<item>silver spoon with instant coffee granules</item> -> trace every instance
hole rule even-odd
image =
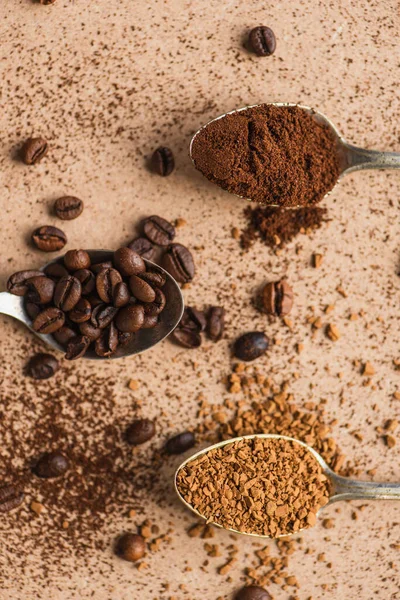
[[[179,487],[179,474],[193,462],[218,449],[246,440],[282,440],[299,446],[301,452],[308,451],[315,459],[321,469],[321,473],[327,478],[329,497],[325,499],[325,506],[341,500],[373,500],[378,499],[387,500],[400,499],[400,484],[390,483],[363,482],[340,476],[331,470],[319,453],[303,442],[283,435],[265,434],[258,434],[229,439],[206,448],[190,457],[179,466],[175,474],[175,489],[181,501],[195,514],[208,522],[233,532],[265,538],[272,537],[268,535],[263,535],[256,533],[248,533],[229,527],[225,527],[212,519],[204,516],[185,499]],[[299,533],[302,529],[295,531],[275,536],[273,537],[282,537],[295,533]],[[211,506],[213,501],[211,495],[207,501]]]
[[[116,352],[105,360],[120,358],[140,353],[151,348],[167,337],[175,328],[180,321],[184,310],[184,301],[180,288],[173,277],[161,267],[150,261],[143,259],[148,269],[161,273],[167,278],[163,290],[166,297],[166,305],[159,318],[159,323],[152,329],[142,329],[135,333],[132,340],[125,346],[118,347]],[[0,295],[0,314],[10,315],[23,323],[36,335],[54,349],[65,352],[64,348],[50,335],[40,334],[33,330],[30,319],[24,307],[24,298],[3,291]],[[114,252],[107,250],[87,250],[88,253],[94,264],[112,260]],[[85,354],[83,358],[102,360],[105,359],[90,351]],[[42,271],[51,264],[64,262],[62,257],[49,262],[40,269]]]
[[[199,129],[192,138],[189,151],[191,159],[195,167],[201,171],[207,178],[238,197],[259,202],[264,205],[288,207],[296,208],[315,204],[330,193],[335,184],[345,175],[358,170],[375,169],[400,169],[400,153],[369,150],[352,145],[344,139],[334,124],[324,115],[309,107],[292,103],[268,103],[248,106],[226,113],[210,121]],[[199,135],[207,129],[210,125],[214,124],[228,116],[234,115],[250,109],[257,109],[261,107],[278,107],[282,108],[297,107],[312,117],[317,123],[325,128],[333,140],[333,150],[336,154],[337,172],[320,197],[314,199],[310,202],[299,202],[295,199],[278,202],[273,202],[252,196],[229,189],[229,184],[223,183],[231,176],[233,171],[240,171],[236,164],[231,164],[229,169],[224,174],[222,166],[219,161],[220,154],[212,156],[215,172],[218,176],[209,176],[202,168],[203,158],[206,153],[203,146],[198,152],[196,157],[196,145]],[[285,179],[288,160],[281,165],[278,172],[283,174],[281,179]],[[263,160],[258,151],[263,144],[259,144],[255,152],[256,158],[262,164]],[[274,192],[274,198],[280,197],[278,185]],[[222,141],[223,136],[218,139],[217,152]],[[272,136],[279,137],[279,132],[273,131]],[[251,146],[250,138],[251,132],[246,133],[249,137],[248,142]],[[233,135],[233,144],[238,139]],[[234,147],[231,152],[235,153]],[[273,128],[276,129],[276,122]]]

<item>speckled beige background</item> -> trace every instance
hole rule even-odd
[[[2,290],[11,271],[40,265],[45,258],[26,243],[33,227],[57,223],[48,210],[57,196],[72,193],[83,198],[87,206],[80,219],[64,224],[70,247],[113,248],[132,238],[139,218],[152,213],[188,221],[179,234],[180,241],[193,249],[199,274],[185,296],[192,304],[223,303],[227,311],[227,337],[217,345],[208,344],[189,354],[166,342],[150,353],[102,368],[114,381],[117,408],[132,402],[125,388],[130,376],[142,382],[136,397],[142,400],[142,414],[158,417],[163,409],[171,425],[160,434],[160,443],[168,433],[196,423],[197,393],[201,390],[214,403],[228,395],[221,379],[230,369],[229,342],[241,332],[260,327],[280,342],[258,363],[278,379],[287,379],[298,403],[326,398],[328,419],[338,419],[333,435],[349,457],[358,460],[362,473],[376,467],[376,480],[400,481],[399,448],[387,449],[374,428],[400,414],[400,402],[392,396],[400,387],[400,371],[395,371],[392,360],[400,357],[398,336],[400,320],[399,172],[364,172],[347,177],[328,199],[331,222],[310,238],[302,236],[277,256],[259,243],[243,256],[230,228],[243,225],[242,202],[215,188],[194,171],[186,154],[191,134],[207,120],[233,108],[264,101],[288,101],[309,104],[330,116],[348,140],[366,147],[400,151],[399,41],[400,18],[398,0],[276,1],[171,0],[140,2],[129,0],[60,0],[48,7],[26,0],[2,0],[0,7],[0,211],[0,282]],[[1,549],[0,600],[45,599],[148,600],[229,598],[242,583],[246,555],[252,552],[252,541],[238,537],[241,555],[230,580],[215,571],[225,558],[211,560],[206,570],[199,569],[206,557],[202,540],[190,540],[184,532],[192,518],[171,497],[170,508],[159,510],[149,498],[146,511],[157,523],[174,522],[171,546],[147,558],[149,569],[141,572],[112,556],[111,545],[116,534],[132,525],[122,518],[98,534],[109,540],[109,551],[78,560],[67,550],[62,564],[70,567],[70,574],[42,578],[37,553],[26,556],[28,568],[18,571],[24,548],[19,541],[18,518],[14,516],[13,535]],[[355,521],[350,518],[356,503],[328,508],[325,515],[335,517],[335,528],[326,532],[320,525],[302,535],[311,552],[292,555],[289,569],[300,581],[300,600],[392,600],[400,598],[399,551],[390,546],[400,543],[399,506],[384,502],[367,505]],[[0,395],[15,394],[27,353],[26,344],[39,348],[22,326],[0,317]],[[267,279],[288,275],[296,293],[292,332],[278,322],[271,324],[251,306],[255,289]],[[275,56],[261,59],[247,53],[242,44],[246,31],[259,23],[271,26],[278,37]],[[21,141],[32,134],[48,137],[52,147],[48,157],[39,165],[29,169],[14,158]],[[169,145],[176,152],[177,171],[165,180],[145,170],[145,157],[160,143]],[[311,313],[337,325],[343,335],[335,345],[320,332],[313,338],[306,319]],[[372,361],[376,372],[368,386],[353,361]],[[309,266],[312,252],[324,254],[323,266],[317,270]],[[36,426],[32,415],[27,424],[23,409],[15,405],[16,416],[28,427]],[[102,367],[81,363],[74,366],[79,374]],[[292,594],[270,586],[275,598],[285,600]],[[35,527],[51,527],[47,512]],[[229,536],[218,531],[217,543],[230,543]],[[336,305],[331,316],[322,314],[327,303]],[[349,321],[349,313],[366,312],[358,321]],[[331,568],[315,559],[323,551]],[[306,347],[300,357],[294,350],[298,341]],[[12,450],[1,440],[0,457]],[[346,299],[336,292],[338,284],[349,293]],[[40,404],[40,396],[31,385],[33,400]],[[170,592],[161,592],[163,582],[170,582]],[[352,432],[361,431],[364,439],[358,442]]]

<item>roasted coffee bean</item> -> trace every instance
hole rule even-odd
[[[252,586],[247,586],[241,589],[235,596],[235,600],[272,600],[272,597],[267,590],[258,586],[250,585]]]
[[[155,248],[147,238],[143,237],[139,237],[131,241],[128,245],[129,248],[139,254],[143,258],[148,260],[152,260],[155,255]]]
[[[267,350],[269,346],[269,340],[265,334],[261,332],[250,332],[243,335],[237,339],[234,345],[234,354],[237,359],[244,361],[251,361],[256,359],[263,355]]]
[[[158,216],[154,215],[147,218],[143,221],[143,229],[144,233],[149,240],[153,243],[160,246],[167,246],[171,243],[175,236],[175,229],[173,225],[166,220]]]
[[[113,322],[111,322],[109,326],[101,331],[101,334],[95,343],[95,352],[98,356],[103,357],[108,357],[115,353],[118,345],[118,332]]]
[[[140,445],[147,442],[154,436],[156,431],[154,422],[148,419],[139,419],[134,421],[126,430],[126,439],[128,443],[135,446]]]
[[[49,264],[44,270],[44,274],[45,273],[47,277],[49,277],[54,280],[57,281],[63,277],[69,275],[68,271],[64,266],[57,262]]]
[[[43,226],[36,229],[32,234],[32,241],[37,248],[45,252],[54,252],[60,250],[64,247],[67,242],[67,238],[64,232],[56,227],[50,226]]]
[[[54,294],[54,302],[55,306],[67,312],[73,309],[81,297],[81,283],[77,278],[71,275],[69,275],[60,279],[56,286]]]
[[[144,329],[151,329],[155,327],[158,323],[158,316],[156,315],[149,315],[145,314],[143,324],[141,328]]]
[[[100,336],[102,331],[102,329],[94,327],[91,322],[87,321],[88,322],[81,323],[79,327],[80,331],[81,334],[86,337],[92,342],[92,341],[96,341]]]
[[[66,350],[65,358],[68,360],[75,360],[81,357],[85,354],[88,349],[90,344],[90,340],[86,337],[81,335],[79,335],[70,340],[67,345]]]
[[[53,333],[59,329],[64,325],[65,320],[65,316],[63,311],[57,308],[53,307],[49,307],[42,311],[38,315],[35,319],[32,324],[32,328],[37,332],[41,334],[49,334]]]
[[[130,299],[130,292],[128,287],[125,282],[120,282],[115,285],[113,292],[113,303],[115,307],[119,308],[125,306],[129,303]]]
[[[139,330],[142,326],[144,322],[144,311],[143,306],[139,305],[129,305],[120,309],[115,319],[116,327],[122,332],[133,333]]]
[[[292,308],[294,295],[291,286],[285,280],[274,282],[270,282],[265,285],[262,291],[261,298],[261,307],[264,312],[272,315],[283,316],[289,314]]]
[[[55,3],[57,1],[55,0],[40,0],[40,3],[43,5],[51,5]]]
[[[69,271],[75,271],[83,269],[88,269],[91,264],[91,260],[89,254],[84,250],[70,250],[65,254],[64,259],[64,263],[66,267]]]
[[[254,28],[250,31],[249,38],[249,44],[250,48],[253,52],[259,56],[269,56],[273,54],[276,48],[276,40],[274,32],[268,27],[264,26],[259,26]]]
[[[154,152],[151,158],[151,166],[153,171],[158,174],[164,177],[170,175],[173,171],[175,166],[175,162],[174,157],[172,152],[169,148],[165,147],[158,147]]]
[[[173,437],[167,441],[166,445],[166,449],[167,453],[171,455],[184,453],[195,445],[195,437],[193,433],[188,431],[185,431]]]
[[[134,297],[138,300],[146,303],[153,302],[156,297],[156,293],[153,287],[143,279],[136,275],[132,275],[129,280],[129,286],[132,293]]]
[[[34,277],[43,277],[45,276],[43,272],[36,270],[26,270],[17,272],[10,276],[7,282],[7,291],[12,294],[19,296],[23,296],[27,293],[28,289],[28,281]]]
[[[5,513],[10,511],[16,508],[21,505],[24,499],[24,493],[15,486],[13,485],[7,485],[0,488],[0,512]]]
[[[68,342],[77,335],[75,331],[69,327],[64,325],[63,327],[62,327],[53,334],[54,339],[63,347],[67,346]]]
[[[150,303],[146,303],[144,306],[144,311],[146,315],[153,316],[159,315],[164,309],[166,304],[166,299],[164,294],[159,288],[155,288],[155,300]]]
[[[54,451],[45,454],[41,457],[35,466],[33,470],[36,475],[41,478],[49,479],[59,477],[64,475],[68,471],[69,467],[69,461],[65,455],[58,451]]]
[[[104,269],[113,267],[113,264],[111,260],[109,261],[105,261],[95,264],[94,263],[91,267],[92,272],[96,274],[96,275],[101,271]]]
[[[141,279],[142,279],[154,287],[162,288],[165,285],[166,281],[166,277],[165,273],[161,272],[152,271],[148,271],[139,275]]]
[[[119,556],[123,559],[130,562],[135,562],[141,559],[145,555],[146,549],[146,544],[144,538],[140,535],[136,534],[126,533],[119,539],[117,544],[116,551]]]
[[[27,373],[34,379],[38,380],[47,379],[51,377],[58,371],[59,367],[59,362],[53,355],[45,353],[40,353],[31,358],[27,366]]]
[[[180,244],[171,244],[162,259],[162,265],[178,283],[185,283],[189,282],[193,279],[195,272],[195,268],[192,255],[186,247]]]
[[[29,301],[25,301],[24,306],[26,312],[29,318],[33,321],[41,311],[42,307],[34,303]]]
[[[26,296],[26,301],[33,302],[39,304],[46,304],[50,303],[53,297],[55,288],[55,283],[51,278],[41,276],[36,276],[32,278],[28,281],[28,290]]]
[[[89,301],[93,309],[100,305],[104,304],[102,300],[98,297],[97,292],[90,294],[87,298]]]
[[[120,274],[117,270],[113,268],[104,269],[97,274],[96,279],[96,289],[99,296],[105,303],[111,303],[113,300],[113,294],[115,287],[118,283],[122,282],[122,278]]]
[[[145,263],[139,254],[127,247],[122,247],[117,250],[114,254],[113,259],[115,267],[119,270],[122,275],[127,276],[138,274],[142,273],[146,271]]]
[[[134,334],[132,333],[124,332],[120,332],[119,330],[118,335],[118,342],[119,346],[125,346],[129,344],[132,340],[134,338]]]
[[[96,328],[103,329],[108,326],[117,314],[119,309],[112,306],[108,306],[105,304],[100,304],[92,310],[91,320],[91,324]]]
[[[74,307],[68,314],[68,317],[72,322],[80,324],[87,321],[91,318],[91,314],[92,310],[90,302],[85,298],[81,298]]]
[[[202,342],[200,334],[196,331],[177,327],[171,335],[171,339],[176,342],[180,345],[186,348],[191,349],[200,347]]]
[[[74,276],[81,282],[81,288],[82,295],[89,295],[94,291],[95,287],[95,276],[93,272],[88,269],[81,269],[74,272]]]
[[[184,311],[184,313],[178,327],[181,328],[194,331],[201,332],[205,330],[207,322],[204,313],[196,308],[187,306]]]
[[[63,220],[72,220],[78,217],[82,213],[84,206],[83,201],[78,198],[71,196],[64,196],[56,200],[54,204],[54,212],[57,217]]]
[[[32,165],[37,163],[47,154],[48,150],[48,144],[46,140],[42,138],[38,137],[39,138],[31,138],[26,141],[22,149],[22,158],[26,165]]]
[[[208,336],[213,342],[217,342],[221,339],[224,332],[224,323],[225,311],[223,307],[219,307],[215,306],[210,308],[207,319],[207,330]]]

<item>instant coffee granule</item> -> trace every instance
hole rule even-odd
[[[209,180],[232,193],[264,204],[289,207],[313,205],[319,202],[334,186],[340,173],[335,136],[327,126],[319,122],[307,111],[296,106],[277,106],[265,104],[229,114],[206,125],[195,137],[192,146],[192,156],[195,165]]]
[[[275,538],[297,532],[302,529],[315,525],[317,511],[329,501],[329,481],[315,457],[304,446],[285,439],[275,439],[255,438],[241,440],[210,451],[190,462],[179,472],[177,479],[178,489],[186,501],[210,522],[245,533],[264,535]]]

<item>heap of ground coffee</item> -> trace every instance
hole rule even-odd
[[[177,480],[178,488],[185,500],[209,521],[244,533],[265,535],[273,537],[290,534],[314,525],[318,510],[329,501],[329,480],[324,474],[318,462],[304,446],[288,440],[272,438],[254,438],[241,440],[209,451],[187,464],[178,474]]]
[[[327,127],[317,121],[305,110],[296,106],[275,106],[266,104],[235,112],[212,122],[202,129],[194,139],[192,147],[192,156],[195,166],[211,181],[232,193],[267,205],[290,206],[303,206],[316,204],[332,189],[338,178],[340,170],[337,157],[335,137]]]

